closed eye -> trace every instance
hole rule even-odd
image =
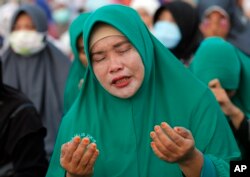
[[[105,55],[101,54],[94,54],[92,57],[92,61],[95,62],[99,62],[105,59]]]
[[[125,53],[131,49],[132,49],[132,47],[130,43],[124,43],[124,44],[120,46],[115,48],[116,52],[120,54],[124,54]]]

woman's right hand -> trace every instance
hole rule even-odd
[[[91,177],[93,173],[94,165],[95,162],[99,154],[99,150],[97,148],[95,143],[90,143],[90,139],[86,138],[81,139],[79,136],[75,136],[72,141],[64,144],[62,145],[61,152],[60,163],[63,168],[67,171],[67,173],[66,177]]]

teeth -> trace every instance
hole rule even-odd
[[[122,78],[124,79],[117,80],[116,83],[118,84],[123,82],[127,80],[129,78]]]

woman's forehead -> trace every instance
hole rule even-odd
[[[89,45],[91,49],[92,47],[95,43],[101,39],[105,38],[105,37],[117,35],[119,36],[123,36],[123,34],[115,28],[113,26],[103,23],[99,23],[95,24],[91,31],[89,42]]]
[[[95,43],[91,48],[90,50],[92,54],[94,52],[102,51],[106,50],[110,48],[116,48],[122,45],[123,44],[129,43],[128,39],[124,36],[118,35],[110,35],[112,36],[107,36],[95,42]]]

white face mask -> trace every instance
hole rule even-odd
[[[15,52],[21,55],[26,56],[31,55],[37,53],[42,50],[45,46],[44,37],[45,37],[44,33],[40,33],[36,31],[26,30],[21,30],[17,31],[14,31],[10,34],[9,39],[10,45],[11,47],[14,51]]]
[[[162,21],[157,21],[154,26],[153,33],[157,39],[161,41],[167,48],[171,49],[177,46],[181,39],[181,33],[179,28],[176,24],[172,22]]]

